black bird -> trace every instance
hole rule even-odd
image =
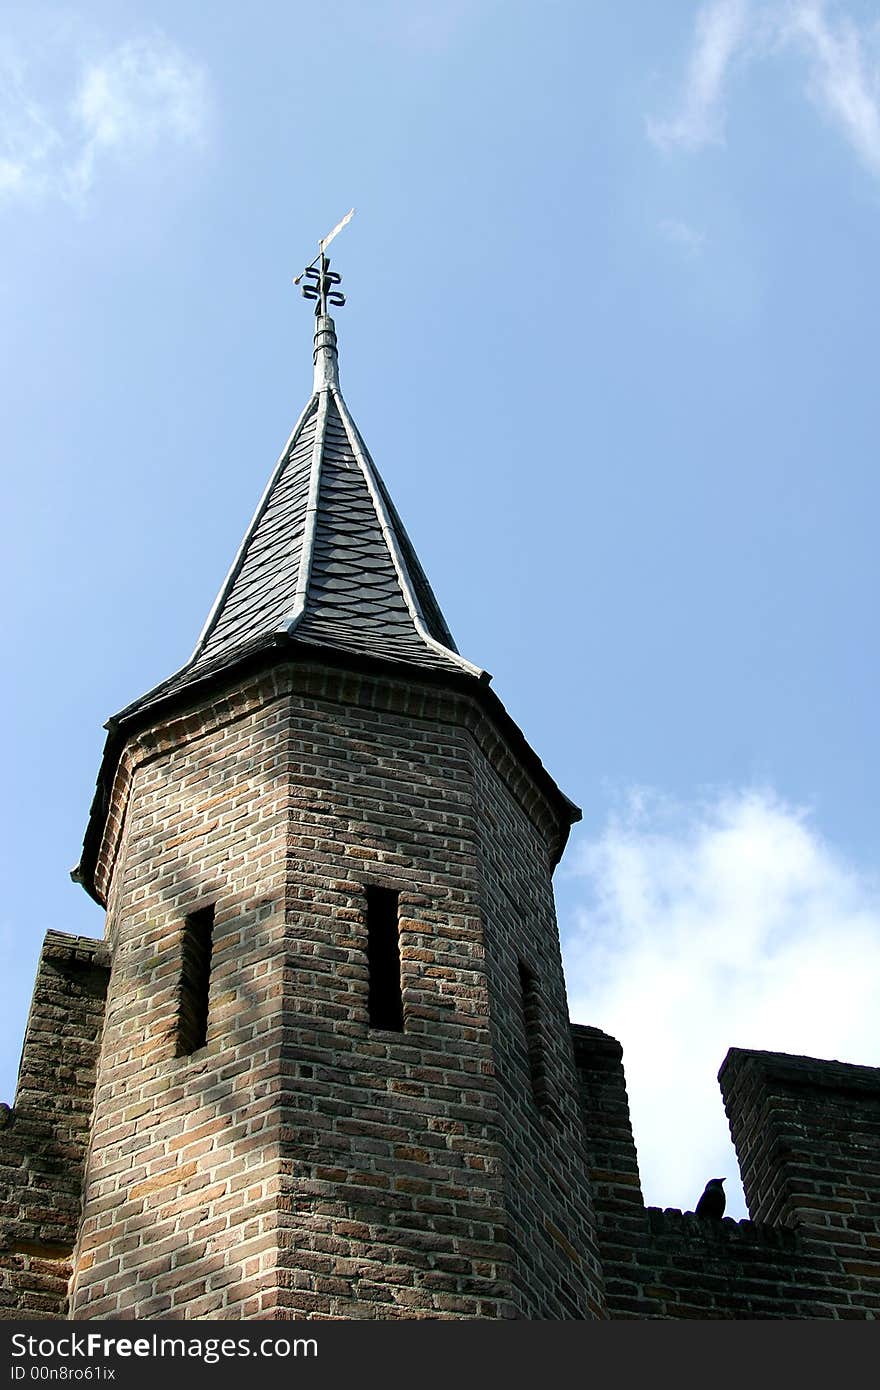
[[[726,1178],[714,1178],[709,1180],[696,1206],[695,1212],[697,1216],[718,1220],[722,1218],[725,1209],[726,1199],[722,1184]]]

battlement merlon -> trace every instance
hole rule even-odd
[[[778,1053],[732,1048],[718,1074],[738,1160],[752,1220],[777,1225],[880,1230],[880,1068]]]
[[[0,1248],[15,1247],[23,1242],[34,1247],[73,1247],[79,1221],[82,1168],[89,1137],[97,1051],[102,1030],[110,959],[108,950],[101,941],[49,931],[43,943],[24,1040],[14,1106],[4,1109],[4,1122],[0,1138],[0,1168],[7,1191],[6,1218],[0,1228]]]

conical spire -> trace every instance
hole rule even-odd
[[[467,685],[519,760],[528,768],[561,820],[553,862],[564,846],[568,825],[581,814],[558,789],[490,687],[488,673],[461,657],[400,518],[346,406],[339,385],[337,335],[326,304],[345,302],[337,292],[328,293],[322,279],[314,337],[314,389],[281,455],[189,661],[179,671],[108,721],[108,735],[79,865],[72,874],[101,903],[106,889],[95,881],[120,760],[134,732],[219,681],[266,661],[309,659],[358,668],[377,668],[434,681],[446,678]],[[328,264],[322,253],[322,274]]]
[[[281,455],[187,665],[137,705],[163,697],[229,664],[263,644],[276,645],[285,638],[315,647],[487,680],[487,674],[459,655],[447,625],[386,488],[353,421],[340,391],[336,329],[330,314],[318,313],[315,320],[313,392]]]

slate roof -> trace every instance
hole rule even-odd
[[[177,673],[124,712],[124,716],[233,663],[262,640],[292,638],[299,643],[377,658],[407,666],[488,679],[486,673],[461,657],[386,488],[347,409],[339,387],[335,327],[330,317],[316,319],[314,391],[284,450],[188,663]]]

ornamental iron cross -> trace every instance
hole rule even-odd
[[[309,282],[302,285],[302,293],[305,298],[316,301],[315,316],[323,316],[327,314],[329,306],[340,307],[345,304],[345,295],[335,288],[341,283],[341,277],[338,273],[330,271],[330,262],[325,253],[326,248],[339,232],[347,225],[354,213],[353,207],[346,215],[319,244],[319,253],[300,276],[296,277],[293,284],[299,284],[305,279]]]

